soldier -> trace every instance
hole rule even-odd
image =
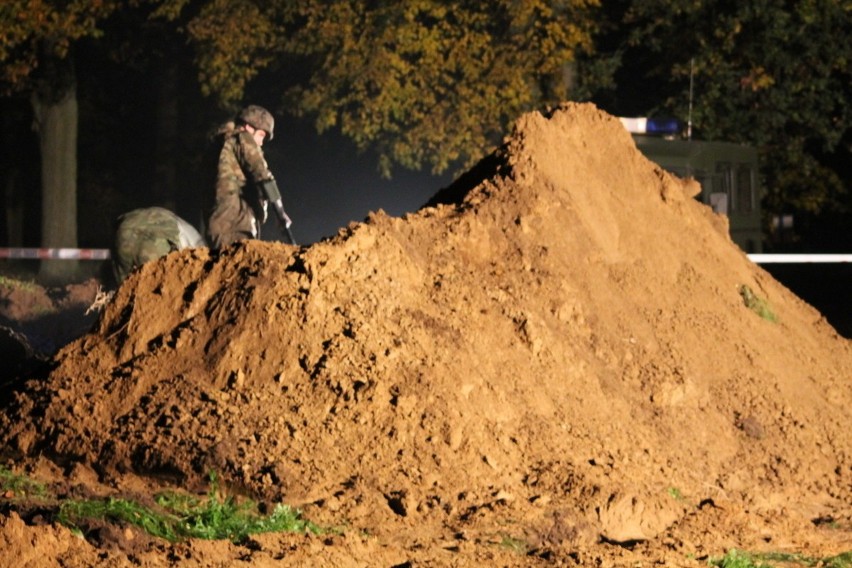
[[[263,155],[262,146],[265,140],[273,140],[274,118],[265,108],[250,104],[239,113],[232,129],[223,134],[223,141],[219,155],[215,205],[209,219],[207,233],[213,247],[220,248],[239,240],[260,237],[260,228],[266,219],[268,200],[280,204],[280,195],[274,178],[268,167]]]
[[[164,256],[170,252],[192,247],[206,246],[204,239],[193,226],[169,210],[159,207],[151,207],[131,211],[119,216],[113,253],[113,268],[117,284],[121,284],[133,269],[147,262]]]

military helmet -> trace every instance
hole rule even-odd
[[[272,140],[274,127],[274,119],[270,112],[258,105],[249,105],[242,110],[237,117],[238,121],[249,125],[257,129],[265,131],[268,136],[268,140]]]

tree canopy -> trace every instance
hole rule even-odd
[[[704,139],[751,143],[761,148],[765,169],[767,194],[764,204],[771,213],[796,212],[811,214],[849,204],[849,184],[825,165],[825,157],[839,152],[847,154],[852,92],[852,56],[850,4],[833,0],[730,2],[697,2],[690,0],[649,0],[627,3],[620,29],[623,38],[622,49],[642,64],[641,76],[664,86],[659,90],[669,94],[658,106],[685,120],[688,115],[690,79],[693,83],[692,119],[697,135]],[[845,135],[847,147],[841,145]]]
[[[137,68],[149,74],[172,62],[168,55],[153,56],[167,41],[177,52],[189,44],[198,80],[178,95],[191,103],[205,96],[223,110],[234,111],[250,96],[280,102],[274,109],[310,118],[319,131],[337,129],[362,150],[376,151],[380,171],[389,176],[396,166],[440,172],[469,166],[496,145],[518,114],[572,99],[591,99],[613,114],[666,112],[684,120],[691,115],[696,138],[750,143],[762,148],[767,192],[764,204],[768,212],[818,215],[828,211],[846,215],[852,206],[848,177],[838,165],[848,161],[852,47],[849,3],[835,0],[760,0],[753,2],[674,0],[496,0],[492,2],[421,0],[336,0],[7,0],[0,4],[0,89],[4,93],[34,93],[43,105],[57,102],[74,75],[67,65],[75,44],[121,46],[125,64],[150,58],[150,63]],[[174,95],[176,87],[158,93],[160,100]]]
[[[117,8],[118,3],[112,0],[78,0],[63,2],[47,0],[5,0],[0,6],[0,59],[3,65],[0,79],[7,93],[30,88],[34,72],[42,66],[46,57],[60,59],[66,59],[73,43],[81,38],[100,35],[99,23]]]
[[[574,58],[576,50],[590,49],[595,0],[498,0],[494,2],[418,0],[404,2],[347,0],[328,2],[319,0],[254,2],[210,0],[195,8],[183,0],[162,1],[156,14],[173,19],[185,19],[187,32],[196,50],[203,88],[227,105],[241,100],[247,81],[278,58],[297,59],[307,71],[307,78],[283,92],[287,106],[298,114],[313,116],[320,131],[336,126],[361,149],[372,148],[378,151],[381,172],[389,175],[395,163],[415,170],[427,165],[438,174],[453,164],[471,164],[498,141],[511,121],[524,111],[565,100],[567,94],[566,67]]]

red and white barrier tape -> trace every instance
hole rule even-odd
[[[55,248],[0,248],[0,259],[4,258],[9,259],[71,259],[94,260],[105,260],[110,258],[110,251],[106,249]]]

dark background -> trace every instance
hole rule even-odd
[[[432,175],[427,172],[396,171],[390,180],[378,175],[375,155],[358,152],[350,141],[333,132],[318,134],[309,121],[277,115],[276,137],[264,146],[265,155],[279,182],[286,209],[294,222],[292,230],[298,243],[306,245],[334,235],[352,221],[361,221],[372,211],[383,210],[390,215],[399,216],[415,211],[454,179],[454,174]],[[143,117],[136,125],[122,117],[134,115],[129,108],[116,110],[116,122],[130,125],[124,133],[124,143],[134,151],[102,149],[97,143],[103,127],[97,120],[94,128],[84,120],[81,126],[81,177],[80,196],[81,218],[94,218],[95,222],[80,225],[80,247],[109,249],[113,217],[131,208],[161,204],[162,196],[151,189],[152,173],[140,166],[150,161],[151,132],[144,128],[151,119]],[[798,296],[819,310],[841,335],[852,339],[852,264],[805,264],[765,264],[763,268]],[[34,133],[26,126],[27,106],[23,100],[11,105],[7,100],[4,108],[6,123],[7,159],[14,158],[25,168],[27,193],[20,198],[26,201],[25,246],[39,247],[39,223],[38,147]],[[199,203],[193,196],[203,189],[191,188],[182,192],[175,208],[188,220],[199,227],[202,217]],[[33,279],[38,269],[37,262],[0,260],[0,272]],[[81,277],[95,275],[103,277],[109,267],[90,261],[82,265]],[[262,229],[266,240],[282,240],[276,225],[271,219]],[[204,116],[210,125],[226,117],[211,107]],[[109,175],[99,176],[96,171],[101,160],[110,162]],[[187,164],[186,179],[193,179],[195,164]],[[116,179],[111,171],[125,171],[126,180]],[[130,188],[121,194],[113,191],[111,185]],[[5,218],[0,222],[5,242]]]
[[[195,72],[180,72],[171,91],[162,87],[170,82],[161,60],[140,57],[137,65],[114,61],[102,46],[81,42],[76,53],[80,118],[78,153],[78,245],[87,248],[110,248],[115,217],[134,208],[161,205],[169,207],[200,229],[204,219],[201,197],[208,189],[198,157],[212,128],[231,117],[199,94]],[[381,209],[395,217],[418,209],[462,171],[458,167],[439,176],[397,168],[390,180],[377,175],[377,158],[372,152],[358,152],[352,142],[333,131],[319,135],[310,121],[291,116],[278,98],[269,98],[270,84],[258,84],[246,94],[245,103],[260,104],[272,110],[276,118],[275,138],[264,146],[265,155],[278,181],[287,211],[294,222],[292,230],[299,244],[310,244],[333,235],[351,222],[363,220],[369,212]],[[24,203],[23,243],[7,243],[6,215],[0,216],[0,246],[40,246],[40,193],[39,152],[28,98],[22,96],[0,98],[0,167],[4,174],[17,176],[17,192],[6,194],[6,205]],[[771,265],[763,267],[800,297],[821,311],[842,335],[852,338],[852,266],[848,264]],[[838,216],[836,222],[819,221],[825,235],[810,230],[811,242],[792,243],[781,252],[852,252],[843,248],[852,235],[846,216]],[[621,92],[619,100],[595,100],[605,111],[627,115],[639,114],[661,96],[644,81],[621,81],[638,88]],[[165,185],[154,166],[163,153],[183,156],[173,187]],[[173,135],[167,147],[162,147],[162,111],[164,103],[174,104]],[[36,263],[14,263],[0,260],[0,273],[17,270],[35,275]],[[264,226],[264,239],[281,240],[274,222]],[[188,57],[181,45],[164,58],[182,60]],[[178,69],[192,69],[188,61],[179,61]],[[624,70],[635,69],[639,66],[625,65]]]
[[[852,263],[813,264],[803,263],[801,264],[767,264],[762,266],[767,272],[801,298],[821,312],[841,335],[852,340]]]

